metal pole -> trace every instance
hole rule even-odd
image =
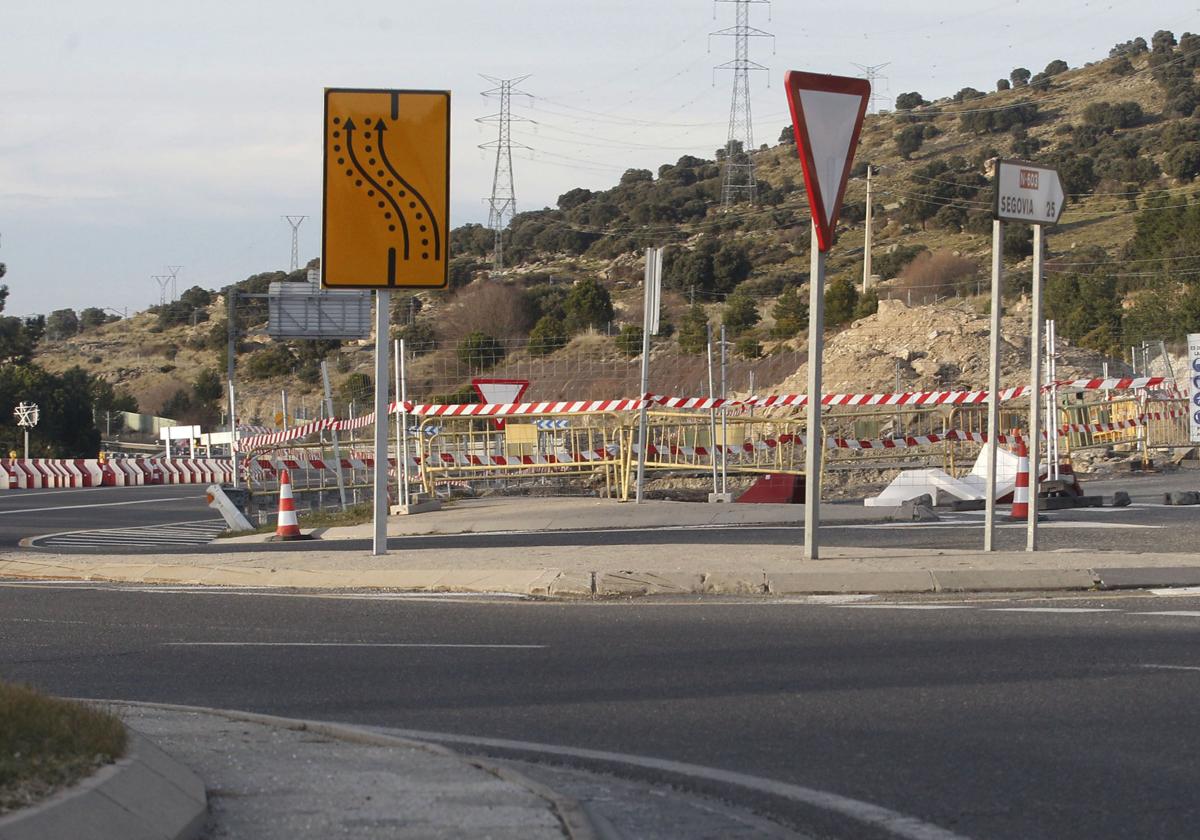
[[[231,285],[228,294],[227,333],[227,372],[229,415],[230,445],[230,455],[233,474],[232,486],[236,489],[239,483],[238,475],[237,436],[235,401],[236,322],[236,303],[237,293]]]
[[[821,481],[821,471],[824,441],[821,428],[822,420],[822,407],[821,403],[824,302],[825,255],[819,248],[816,227],[813,223],[811,235],[810,293],[808,350],[807,414],[805,469],[804,559],[819,560],[819,537]]]
[[[1057,402],[1057,356],[1056,323],[1053,319],[1049,323],[1048,364],[1048,395],[1049,399],[1046,425],[1048,430],[1053,434],[1053,445],[1050,450],[1050,458],[1048,462],[1048,467],[1052,472],[1052,478],[1056,480],[1060,477],[1059,472],[1059,442],[1057,430],[1058,425]]]
[[[387,419],[388,397],[388,327],[390,290],[379,288],[376,292],[375,335],[375,356],[374,443],[373,520],[374,526],[372,555],[377,556],[387,555],[387,462],[388,432]]]
[[[397,471],[399,487],[399,504],[410,505],[409,486],[409,450],[406,376],[405,339],[400,339],[395,342],[396,362],[396,392],[399,396],[400,409],[397,415],[397,427],[401,450]]]
[[[289,414],[288,399],[286,390],[281,390],[282,425],[283,430],[287,430],[289,423],[288,418]]]
[[[643,500],[645,468],[648,430],[648,407],[645,399],[649,389],[649,364],[651,308],[652,304],[654,276],[654,260],[652,256],[654,249],[646,248],[646,265],[644,277],[644,299],[641,374],[641,382],[639,398],[642,402],[639,414],[638,457],[635,496],[635,504],[641,504]]]
[[[29,460],[29,432],[28,428],[24,428],[24,458],[26,461]]]
[[[716,458],[716,417],[715,408],[710,406],[710,454],[712,477],[712,491],[715,495],[718,491],[718,470]],[[706,323],[707,349],[708,393],[710,400],[714,397],[714,383],[712,349],[712,331],[711,324]]]
[[[1042,225],[1033,225],[1032,316],[1030,370],[1031,374],[1030,411],[1028,453],[1030,481],[1027,530],[1027,551],[1032,552],[1037,550],[1038,494],[1040,473],[1041,431],[1041,403],[1040,394],[1042,351],[1040,327],[1043,309],[1043,263],[1042,259],[1043,229]]]
[[[872,206],[872,181],[873,167],[868,164],[866,175],[866,207],[863,282],[862,290],[864,294],[868,291],[872,272],[872,223],[873,219]]]
[[[721,414],[721,483],[720,492],[723,494],[727,493],[727,466],[728,442],[727,411],[722,405]],[[722,324],[720,330],[721,353],[720,357],[721,365],[721,400],[727,399],[726,380],[727,355],[726,346],[726,326]]]
[[[340,504],[343,512],[346,508],[346,492],[338,434],[335,429],[331,429],[332,445]],[[321,372],[323,383],[324,397],[327,416],[332,419],[336,417],[333,406],[330,383],[326,361],[321,361]]]
[[[1004,222],[997,219],[993,223],[992,283],[990,309],[989,389],[988,404],[987,475],[985,510],[984,552],[994,551],[996,493],[997,485],[997,459],[1000,409],[999,394],[999,367],[1003,272],[1003,246]]]

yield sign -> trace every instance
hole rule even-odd
[[[870,94],[870,85],[867,80],[789,70],[784,79],[793,121],[797,150],[801,163],[820,252],[829,250],[835,239],[834,234]]]
[[[485,404],[514,404],[518,402],[530,384],[530,380],[484,378],[473,378],[472,385]],[[504,429],[504,419],[495,417],[494,422],[497,429]]]

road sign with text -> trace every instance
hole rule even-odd
[[[442,288],[448,284],[450,93],[445,91],[325,89],[324,203],[322,257],[322,285],[327,288]]]
[[[788,70],[785,79],[785,86],[792,116],[797,150],[801,163],[820,252],[828,251],[836,239],[836,227],[868,103],[871,88],[868,80]]]
[[[1062,213],[1065,200],[1065,195],[1057,170],[1018,160],[998,160],[996,169],[995,182],[996,188],[994,214],[1000,221],[1015,221],[1043,225],[1052,225],[1057,223]]]

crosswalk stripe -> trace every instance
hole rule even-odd
[[[189,522],[169,523],[161,525],[57,533],[34,539],[33,545],[48,548],[120,547],[197,546],[208,544],[228,528],[223,520],[201,520]]]

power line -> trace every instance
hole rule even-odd
[[[525,117],[513,117],[511,110],[511,98],[513,94],[529,96],[515,88],[530,75],[507,79],[501,79],[481,74],[481,77],[495,85],[492,89],[484,91],[482,95],[489,98],[499,97],[500,109],[498,113],[479,118],[476,122],[498,124],[498,140],[479,145],[481,149],[496,149],[496,157],[492,190],[489,200],[489,214],[488,227],[494,231],[493,267],[497,272],[503,268],[503,229],[516,212],[516,202],[512,163],[512,147],[533,150],[519,143],[514,144],[511,135],[511,124],[513,120],[529,122]]]
[[[767,67],[749,59],[749,39],[753,37],[768,37],[774,39],[774,34],[749,26],[749,9],[752,4],[770,4],[770,0],[713,0],[717,3],[734,3],[736,13],[735,26],[714,32],[709,36],[731,36],[735,42],[734,59],[714,67],[713,71],[730,70],[734,73],[728,132],[725,150],[725,171],[722,187],[722,206],[727,209],[742,199],[754,203],[756,196],[756,180],[752,155],[754,147],[749,78],[751,70],[769,71]],[[736,146],[740,143],[743,148],[739,154]]]

